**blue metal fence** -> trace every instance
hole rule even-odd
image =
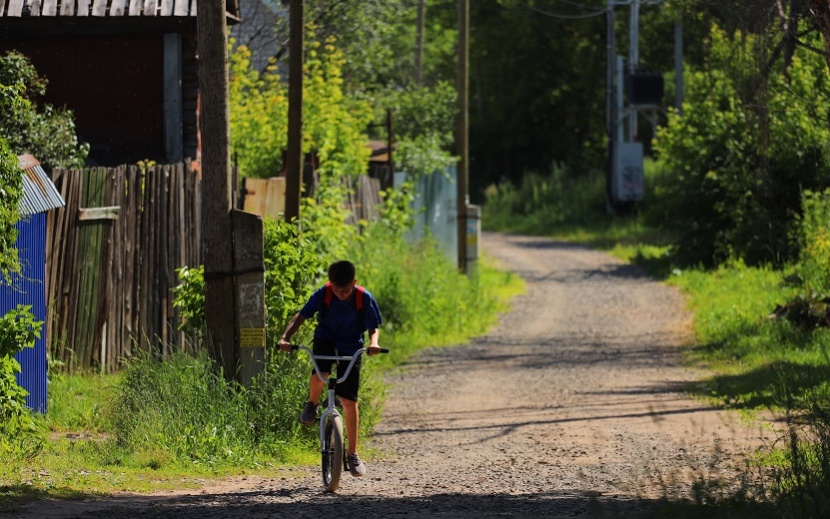
[[[18,157],[23,182],[23,193],[19,204],[20,218],[16,226],[18,233],[16,244],[18,250],[21,272],[10,286],[0,282],[0,316],[20,305],[31,306],[31,311],[36,320],[45,322],[47,309],[46,272],[47,212],[64,205],[62,197],[36,159],[28,154]],[[15,356],[21,367],[21,372],[17,376],[17,383],[29,392],[25,404],[36,412],[45,413],[47,409],[47,331],[44,326],[33,348],[26,348]]]
[[[44,286],[45,272],[45,254],[46,212],[25,216],[17,223],[18,235],[17,245],[22,273],[13,287],[5,286],[0,287],[0,314],[4,314],[18,305],[31,305],[31,311],[38,321],[45,321],[46,313],[46,291]],[[41,331],[41,338],[36,341],[34,348],[26,348],[14,356],[21,365],[22,371],[17,376],[18,384],[29,392],[25,402],[28,407],[40,413],[45,413],[47,408],[47,354],[46,331],[44,327]]]

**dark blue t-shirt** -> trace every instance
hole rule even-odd
[[[346,301],[342,301],[332,293],[331,302],[328,310],[324,312],[325,285],[315,291],[299,313],[307,320],[318,313],[318,324],[314,333],[314,338],[322,338],[333,342],[337,350],[344,354],[350,355],[362,347],[364,343],[364,331],[378,328],[382,322],[381,314],[377,302],[369,291],[364,289],[363,312],[363,320],[358,314],[354,299],[358,293],[355,289]]]

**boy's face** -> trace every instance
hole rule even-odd
[[[356,280],[354,280],[349,283],[345,285],[339,285],[332,283],[332,291],[336,297],[342,301],[344,301],[348,299],[352,292],[356,283]]]

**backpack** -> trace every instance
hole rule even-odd
[[[355,307],[359,316],[360,322],[361,336],[365,329],[364,301],[365,288],[359,285],[355,285]],[[334,296],[331,282],[327,282],[325,286],[325,290],[323,302],[323,306],[320,310],[321,318],[325,316],[330,307],[332,299]]]

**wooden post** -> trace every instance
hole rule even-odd
[[[286,197],[284,217],[286,221],[298,218],[302,184],[303,162],[302,146],[303,90],[304,6],[304,0],[290,0],[289,72],[289,102],[287,156],[286,161]]]
[[[200,123],[203,147],[202,158],[203,189],[202,208],[203,247],[205,262],[205,311],[208,345],[227,379],[233,379],[236,374],[236,361],[234,329],[235,319],[231,206],[231,175],[229,118],[228,53],[226,37],[226,0],[200,0],[198,4],[197,26],[199,59],[199,81],[201,97]]]

